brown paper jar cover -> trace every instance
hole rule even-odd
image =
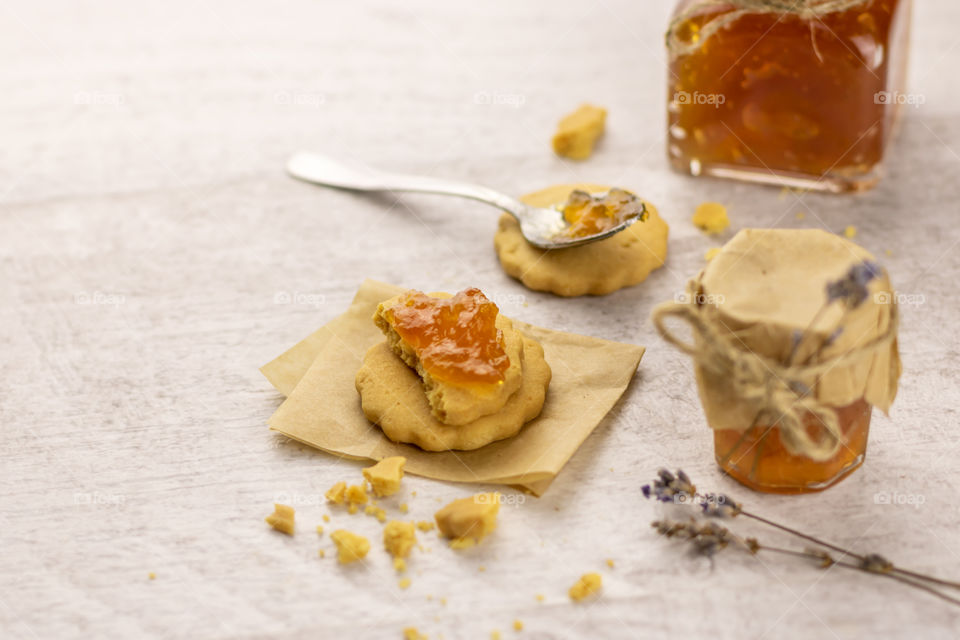
[[[822,344],[830,343],[809,361],[813,364],[856,351],[887,333],[895,311],[895,296],[886,271],[870,283],[868,299],[849,311],[840,304],[829,305],[818,315],[826,301],[826,283],[840,279],[856,263],[875,259],[868,251],[844,238],[822,230],[798,229],[745,229],[735,235],[692,283],[692,303],[715,305],[715,322],[744,349],[781,363],[787,361],[797,335],[805,331],[815,334],[815,339],[805,339],[795,358],[802,362]],[[847,359],[818,377],[801,380],[821,404],[840,408],[862,399],[886,412],[895,398],[901,367],[895,336],[886,348],[865,351],[862,358]],[[699,364],[695,365],[699,391],[708,423],[714,430],[746,430],[752,422],[757,410],[739,400],[731,390],[728,376],[718,376]],[[843,330],[835,332],[843,316]]]

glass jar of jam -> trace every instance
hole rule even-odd
[[[897,311],[888,276],[864,249],[841,237],[820,230],[750,229],[739,232],[690,284],[686,297],[656,307],[653,321],[662,336],[694,358],[699,394],[713,437],[715,459],[727,474],[754,490],[775,493],[803,493],[825,489],[850,474],[864,462],[873,406],[887,410],[895,397],[900,368],[896,339]],[[687,322],[694,337],[689,343],[678,339],[665,322],[669,317]]]
[[[916,100],[904,92],[911,6],[911,0],[731,0],[725,2],[682,0],[676,8],[666,37],[669,55],[668,106],[668,156],[673,168],[684,172],[828,191],[860,190],[874,186],[881,174],[883,159],[903,105]]]
[[[745,431],[728,430],[714,430],[714,445],[716,461],[725,472],[743,484],[755,490],[773,493],[799,493],[822,490],[836,483],[861,465],[865,459],[872,407],[862,398],[844,407],[831,409],[836,412],[842,440],[835,454],[824,460],[815,461],[803,455],[793,455],[784,444],[777,424],[757,424]],[[825,435],[826,427],[816,415],[807,413],[803,417],[809,436],[815,440],[821,440]]]

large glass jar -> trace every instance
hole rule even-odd
[[[678,3],[666,38],[670,56],[668,88],[668,155],[673,168],[685,172],[820,190],[843,191],[870,188],[880,177],[884,156],[904,104],[915,104],[923,98],[904,93],[911,0],[731,0],[724,2],[685,0]]]

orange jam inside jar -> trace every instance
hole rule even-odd
[[[468,288],[449,298],[437,298],[418,291],[412,291],[405,294],[398,304],[386,311],[387,319],[400,337],[412,347],[425,370],[438,380],[455,385],[487,385],[502,383],[511,361],[504,348],[502,331],[495,326],[499,308],[477,288]]]
[[[608,230],[631,218],[645,220],[648,216],[643,203],[636,195],[622,189],[612,188],[604,194],[593,195],[583,190],[573,190],[562,208],[563,217],[571,225],[564,231],[563,235],[574,238],[597,234]]]
[[[843,440],[836,454],[826,461],[815,461],[805,456],[791,454],[781,441],[779,428],[775,425],[756,425],[744,432],[733,430],[715,430],[714,435],[715,453],[718,464],[727,473],[747,487],[764,492],[790,494],[813,492],[825,489],[838,482],[860,466],[865,458],[872,406],[862,399],[836,410],[839,427],[843,435]],[[813,414],[807,413],[804,421],[808,434],[815,440],[821,440],[825,431],[822,421]]]
[[[879,179],[883,160],[902,104],[916,104],[918,97],[904,93],[911,0],[866,0],[859,2],[796,0],[793,10],[773,9],[759,10],[736,0],[724,3],[684,0],[678,5],[669,29],[668,154],[673,168],[684,172],[828,191],[846,191],[870,188]]]

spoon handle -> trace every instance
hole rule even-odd
[[[359,162],[338,160],[321,154],[302,152],[291,157],[287,164],[287,170],[292,176],[305,181],[326,186],[359,191],[385,191],[418,192],[458,196],[486,203],[499,208],[519,219],[527,208],[525,204],[507,195],[484,186],[432,177],[390,173],[379,170]]]

